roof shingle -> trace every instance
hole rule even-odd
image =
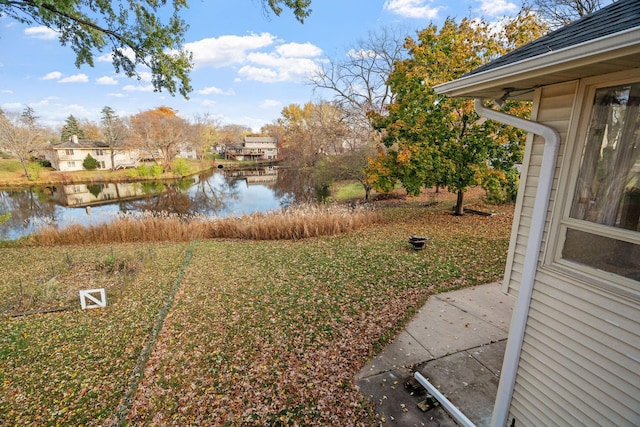
[[[462,77],[469,76],[515,63],[551,52],[583,43],[640,26],[640,0],[620,0],[592,14],[571,23],[505,55],[477,68]]]

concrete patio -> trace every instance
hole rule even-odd
[[[425,399],[427,393],[413,378],[413,373],[418,371],[435,386],[468,418],[477,426],[489,425],[495,399],[508,331],[515,299],[503,293],[500,283],[492,283],[432,296],[400,334],[379,354],[356,375],[355,381],[360,390],[374,404],[382,426],[458,426],[452,417],[441,407],[425,410],[419,406]]]

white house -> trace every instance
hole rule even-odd
[[[529,131],[504,280],[505,291],[517,297],[492,420],[492,426],[640,426],[640,0],[620,0],[595,13],[547,35],[457,79],[435,87],[437,92],[451,96],[475,98],[476,111],[482,116]],[[493,99],[498,103],[508,98],[534,101],[531,120],[520,119],[498,112],[486,102]]]
[[[70,141],[57,144],[50,144],[44,151],[44,156],[51,164],[53,168],[59,171],[78,171],[84,169],[83,163],[89,154],[98,162],[98,170],[106,170],[136,167],[144,162],[153,162],[164,157],[159,149],[154,153],[136,148],[125,148],[115,149],[112,164],[111,149],[108,144],[102,141],[86,140],[79,140],[74,137]],[[188,144],[182,144],[178,149],[176,156],[189,159],[197,159],[196,150]]]

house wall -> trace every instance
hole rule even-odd
[[[45,154],[46,159],[51,162],[53,168],[59,171],[78,171],[84,169],[83,163],[87,155],[89,154],[100,162],[104,162],[104,167],[99,166],[98,169],[112,170],[111,153],[111,149],[105,148],[67,147],[69,148],[55,148],[48,150]],[[136,149],[127,149],[125,150],[116,150],[114,160],[116,168],[132,168],[137,167],[140,163],[141,152]],[[72,149],[74,154],[67,154],[67,149]],[[98,154],[97,150],[101,150],[102,154]]]
[[[508,258],[505,270],[504,286],[509,293],[517,296],[522,271],[529,232],[531,224],[540,167],[544,150],[544,141],[542,137],[529,134],[526,145],[521,174],[521,178],[515,210]],[[559,133],[561,137],[561,145],[558,151],[557,165],[552,189],[544,235],[543,248],[548,236],[550,213],[553,208],[558,186],[558,177],[560,173],[560,166],[565,155],[567,135],[572,117],[572,109],[577,96],[578,82],[573,81],[566,83],[543,87],[536,92],[532,114],[532,119],[554,127]]]
[[[569,425],[601,425],[640,426],[640,301],[630,293],[626,294],[608,288],[595,285],[554,267],[553,253],[557,237],[557,227],[553,226],[559,215],[556,211],[564,206],[563,187],[559,187],[559,177],[571,176],[566,169],[578,167],[578,162],[568,161],[574,150],[575,138],[579,125],[579,114],[575,113],[582,105],[584,93],[584,82],[575,81],[536,89],[532,119],[555,127],[562,137],[539,261],[510,411],[508,426],[514,418],[516,426]],[[507,264],[504,283],[509,293],[517,296],[543,150],[544,139],[530,136],[523,166],[521,186],[512,233],[511,249]]]
[[[83,163],[86,158],[89,154],[99,162],[104,162],[104,167],[100,166],[97,169],[111,169],[111,163],[110,150],[105,148],[66,147],[68,148],[56,148],[51,150],[46,154],[47,160],[49,160],[54,168],[59,171],[75,171],[84,170]],[[72,154],[67,153],[68,150],[72,150]],[[102,154],[97,154],[98,152],[102,152]]]

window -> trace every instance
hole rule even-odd
[[[95,153],[97,156],[102,156],[104,153],[102,149],[97,149],[96,148]]]
[[[75,162],[73,161],[68,161],[67,163],[67,167],[71,168],[75,168]]]
[[[74,154],[74,150],[72,149],[66,149],[65,152],[66,155],[72,155]]]
[[[568,214],[562,222],[565,233],[561,254],[563,259],[601,271],[611,273],[640,282],[640,82],[596,89],[580,160],[580,167],[575,184],[575,190]]]

